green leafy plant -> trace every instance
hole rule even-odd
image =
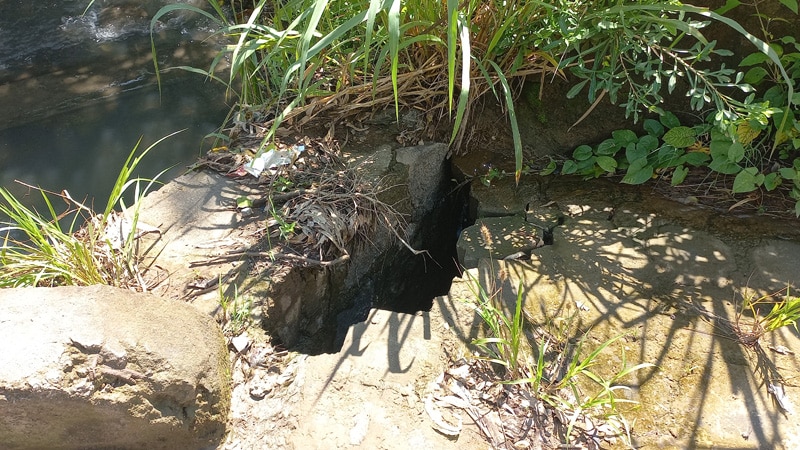
[[[98,214],[87,206],[73,199],[66,191],[56,194],[39,189],[46,205],[48,217],[26,206],[5,189],[0,189],[0,210],[10,218],[10,222],[1,227],[2,243],[0,250],[0,287],[83,285],[103,284],[140,289],[148,289],[144,274],[146,267],[140,267],[140,255],[138,249],[138,238],[142,232],[138,223],[140,201],[131,208],[126,208],[123,196],[128,189],[134,187],[134,198],[138,200],[145,196],[161,173],[150,180],[133,177],[133,173],[144,156],[170,135],[159,140],[136,156],[140,141],[134,146],[117,178],[103,212]],[[59,197],[69,205],[69,210],[58,214],[48,194]],[[115,207],[119,207],[125,212],[116,212]]]
[[[270,141],[283,121],[337,107],[339,115],[352,115],[364,109],[393,105],[399,118],[399,106],[429,111],[428,123],[434,123],[444,115],[452,122],[451,142],[460,148],[476,100],[488,92],[495,96],[507,112],[514,144],[515,177],[518,182],[523,168],[522,146],[514,105],[516,81],[530,75],[569,71],[580,80],[570,92],[572,97],[588,86],[590,101],[597,101],[606,94],[614,101],[620,101],[635,119],[641,110],[658,111],[663,89],[674,91],[679,78],[687,79],[693,108],[712,103],[722,113],[717,122],[733,119],[749,108],[721,92],[723,87],[734,86],[746,90],[747,86],[725,66],[709,69],[698,67],[713,55],[727,55],[699,32],[710,20],[721,22],[742,34],[783,71],[776,53],[732,20],[703,8],[656,0],[610,3],[597,0],[563,0],[552,2],[477,0],[440,2],[429,0],[361,0],[350,2],[332,2],[324,0],[292,0],[282,3],[260,0],[247,15],[232,6],[232,19],[216,1],[210,1],[213,14],[187,4],[167,5],[151,21],[151,33],[161,18],[177,10],[191,10],[217,21],[221,33],[233,42],[217,55],[208,70],[185,68],[221,81],[231,88],[240,84],[239,103],[244,110],[258,104],[270,111],[265,142]],[[222,60],[230,60],[230,77],[224,81],[214,75]],[[686,50],[675,46],[681,41],[689,41]],[[156,50],[153,39],[153,59],[158,73]]]
[[[485,326],[485,336],[471,341],[479,350],[479,358],[501,367],[503,372],[503,383],[516,385],[527,389],[533,397],[543,400],[550,407],[564,412],[569,419],[564,437],[566,443],[570,443],[576,421],[588,415],[610,419],[609,426],[627,428],[618,430],[618,435],[626,435],[630,432],[618,404],[634,402],[618,395],[619,391],[628,389],[622,380],[636,371],[654,366],[648,362],[629,366],[623,349],[622,356],[622,368],[607,378],[593,368],[601,363],[603,351],[625,335],[619,335],[605,341],[595,348],[588,351],[586,345],[588,333],[583,334],[575,346],[569,343],[573,317],[553,320],[549,326],[537,326],[526,318],[524,287],[521,281],[517,287],[513,311],[506,311],[501,304],[502,290],[496,287],[494,272],[484,284],[472,272],[466,271],[465,275],[469,279],[475,310]],[[486,242],[492,240],[487,230],[482,230]],[[501,269],[500,278],[505,277]]]
[[[383,105],[414,107],[443,113],[451,117],[454,125],[450,141],[461,142],[473,100],[488,91],[503,99],[511,117],[517,160],[521,163],[522,149],[513,108],[513,94],[510,79],[541,72],[556,61],[536,51],[522,38],[531,34],[529,28],[547,8],[540,3],[517,0],[511,2],[473,1],[468,2],[419,0],[402,4],[399,0],[363,0],[351,2],[300,0],[274,2],[258,1],[244,23],[231,23],[216,1],[210,2],[217,16],[186,4],[169,5],[161,9],[151,22],[152,33],[161,17],[178,10],[189,10],[216,20],[221,33],[236,42],[219,53],[208,70],[185,68],[218,79],[213,73],[224,58],[231,62],[230,78],[225,82],[230,88],[240,81],[242,88],[239,97],[242,104],[262,104],[277,111],[265,140],[271,139],[280,123],[305,112],[318,112],[337,105],[343,114]],[[155,43],[153,39],[153,58],[158,72]]]
[[[775,64],[783,80],[788,83],[790,79],[777,54],[772,48],[731,19],[715,12],[695,6],[654,0],[634,3],[621,2],[596,9],[581,8],[583,2],[575,2],[571,14],[567,14],[568,33],[551,45],[562,46],[573,50],[571,54],[566,53],[561,66],[570,68],[571,73],[582,80],[571,89],[567,96],[575,96],[587,85],[589,100],[595,103],[607,94],[612,103],[617,103],[621,92],[627,92],[621,103],[636,122],[641,112],[662,112],[663,92],[673,93],[681,77],[688,85],[686,92],[692,109],[700,111],[710,104],[715,108],[714,122],[722,128],[751,113],[751,106],[725,93],[722,88],[735,88],[744,92],[752,92],[752,87],[743,81],[744,75],[722,65],[715,67],[702,64],[709,62],[712,55],[731,56],[732,52],[717,48],[716,41],[709,41],[700,31],[713,21],[729,27],[750,41],[765,58]],[[680,41],[688,41],[685,48],[679,48]],[[789,84],[788,98],[792,98],[792,88]]]
[[[682,125],[675,115],[665,111],[658,119],[646,119],[642,125],[647,134],[639,135],[630,130],[615,130],[610,137],[596,146],[582,145],[574,150],[570,158],[563,162],[560,173],[566,175],[580,175],[587,179],[603,176],[622,176],[621,182],[629,184],[642,184],[656,177],[669,176],[673,187],[683,183],[691,167],[703,167],[720,174],[734,176],[731,194],[747,193],[761,188],[772,191],[786,183],[790,184],[790,195],[795,201],[795,214],[800,217],[800,157],[791,158],[789,149],[782,150],[780,161],[768,158],[771,152],[754,140],[759,133],[749,121],[742,121],[729,134],[713,126],[711,117],[705,122],[690,127]],[[552,161],[539,172],[544,176],[554,173],[558,167],[556,161]],[[767,108],[769,101],[761,104],[765,124],[770,113]],[[779,134],[773,130],[772,140]],[[784,146],[791,145],[785,139]]]
[[[566,372],[561,379],[556,382],[551,389],[567,389],[571,395],[555,395],[551,393],[546,394],[547,401],[557,407],[570,412],[571,419],[567,426],[566,436],[570,436],[575,425],[581,414],[597,410],[610,411],[612,415],[619,415],[617,405],[621,403],[636,403],[636,402],[620,396],[616,392],[631,389],[622,383],[624,378],[639,370],[654,367],[652,363],[642,363],[628,367],[624,349],[621,350],[621,369],[608,378],[590,369],[599,362],[600,354],[611,344],[625,335],[619,335],[603,342],[586,356],[582,357],[584,344],[588,334],[584,334],[579,341],[575,350],[574,357],[570,360]],[[594,394],[584,395],[579,386],[581,376],[596,384]],[[625,423],[624,419],[619,422]]]
[[[477,346],[484,354],[488,355],[488,361],[505,367],[513,378],[520,375],[520,352],[523,341],[523,324],[522,307],[524,291],[520,282],[517,294],[513,316],[509,317],[495,305],[495,295],[490,293],[478,282],[473,278],[474,291],[477,301],[476,310],[489,331],[489,336],[473,340],[472,344]]]
[[[510,318],[498,303],[501,292],[495,285],[494,272],[486,284],[482,283],[469,272],[464,272],[470,280],[469,286],[475,300],[475,308],[488,330],[488,335],[474,340],[473,344],[479,347],[487,357],[488,361],[506,368],[509,378],[519,378],[524,373],[521,369],[522,346],[525,342],[523,309],[524,295],[523,285],[521,279],[517,291],[515,304],[513,313]],[[484,223],[480,229],[482,237],[486,245],[491,249],[493,238],[488,228]]]
[[[483,286],[467,271],[467,275],[472,280],[476,311],[487,328],[487,336],[473,340],[483,358],[505,369],[505,383],[526,386],[535,398],[541,399],[553,408],[562,411],[570,418],[564,438],[567,443],[572,442],[573,429],[577,421],[586,415],[611,419],[609,425],[627,424],[619,408],[619,404],[635,402],[619,395],[620,390],[630,389],[623,384],[626,377],[636,371],[655,366],[646,362],[629,367],[623,349],[622,358],[622,368],[609,377],[605,377],[592,368],[601,362],[601,354],[612,344],[624,336],[619,335],[604,342],[586,354],[585,345],[588,334],[582,336],[575,347],[569,350],[554,334],[542,334],[532,359],[528,342],[529,336],[525,329],[533,326],[524,319],[524,291],[521,283],[517,291],[517,296],[513,313],[509,315],[496,305],[497,294]],[[559,357],[552,357],[552,348],[562,347]],[[587,396],[583,390],[588,388],[587,381],[595,386]],[[564,359],[568,360],[565,370],[559,369]],[[626,435],[630,430],[618,430],[620,435]]]
[[[581,175],[585,178],[622,175],[622,183],[640,184],[657,177],[670,176],[672,185],[682,184],[692,167],[704,167],[719,174],[735,176],[730,191],[733,195],[761,189],[772,191],[786,184],[790,187],[789,194],[795,201],[795,214],[800,217],[800,158],[795,152],[800,149],[799,94],[793,91],[800,78],[800,45],[793,36],[783,36],[767,44],[751,35],[726,18],[725,23],[738,31],[759,47],[758,51],[745,56],[738,65],[747,72],[719,71],[715,82],[699,73],[688,61],[702,61],[707,55],[673,60],[673,71],[682,66],[691,88],[688,93],[692,107],[699,110],[709,101],[713,107],[705,122],[691,126],[683,126],[675,115],[656,106],[663,100],[658,93],[663,75],[669,73],[668,92],[674,88],[676,73],[664,72],[662,56],[672,57],[673,48],[663,51],[656,49],[667,32],[687,33],[703,43],[703,36],[676,25],[670,32],[656,28],[647,28],[653,35],[650,62],[643,66],[641,74],[657,77],[653,85],[646,83],[637,89],[634,78],[629,81],[639,98],[650,98],[651,110],[659,113],[658,121],[650,117],[642,122],[646,134],[640,136],[630,130],[616,130],[611,137],[596,146],[582,145],[574,150],[571,158],[563,162],[560,173]],[[624,51],[637,53],[643,49],[634,44],[627,43],[618,49],[619,65],[613,62],[588,69],[580,63],[580,53],[575,57],[579,64],[573,69],[584,80],[573,88],[569,95],[576,95],[586,84],[590,86],[590,99],[597,99],[618,86],[613,80],[623,77],[615,72],[631,66],[632,56],[626,56]],[[638,38],[615,22],[609,23],[600,20],[602,25],[593,31],[601,41],[611,36],[623,36],[629,40]],[[742,100],[735,100],[721,94],[715,86],[724,86],[725,77],[732,77],[730,85],[750,94]],[[551,161],[540,171],[543,175],[558,171],[557,162]],[[636,113],[637,103],[628,97],[626,107]],[[701,53],[717,53],[712,42]],[[770,85],[760,96],[753,90],[766,84]],[[796,12],[796,3],[790,0],[783,4]],[[587,15],[587,20],[597,20],[603,12]],[[719,21],[718,13],[707,16]],[[706,24],[700,23],[693,26],[700,30]],[[587,53],[597,56],[597,48]],[[769,38],[770,34],[765,28],[762,33]]]
[[[485,186],[491,186],[494,180],[502,178],[507,175],[504,171],[495,167],[492,167],[488,169],[486,174],[481,176],[480,179],[481,183]]]
[[[274,205],[271,198],[269,200],[269,211],[272,218],[267,223],[267,229],[277,224],[278,230],[277,228],[278,236],[282,239],[287,240],[293,237],[296,231],[297,226],[298,226],[296,222],[286,220],[280,210],[277,209]]]
[[[219,285],[219,296],[218,301],[222,313],[221,320],[221,324],[223,331],[226,335],[235,336],[240,334],[246,330],[251,323],[252,319],[252,310],[253,308],[252,299],[239,295],[238,287],[234,285],[234,292],[232,298],[225,295],[223,291],[222,282]]]
[[[621,181],[628,184],[642,184],[657,175],[672,171],[672,185],[680,184],[688,172],[688,167],[706,165],[711,159],[708,149],[698,145],[699,137],[709,129],[705,124],[693,127],[682,126],[676,116],[669,112],[665,112],[657,119],[645,119],[643,126],[647,134],[640,136],[631,130],[617,130],[612,133],[612,137],[603,141],[596,146],[582,145],[573,150],[572,158],[564,161],[560,174],[577,174],[589,179],[601,176],[623,174]],[[541,173],[546,174],[554,172],[556,164],[552,161]]]
[[[761,337],[768,333],[787,326],[793,326],[797,331],[797,322],[800,318],[800,297],[790,295],[790,285],[785,288],[772,294],[760,295],[749,289],[744,290],[742,303],[733,324],[733,328],[741,343],[749,346],[757,345]],[[769,309],[765,314],[764,309]]]
[[[791,86],[800,82],[800,45],[793,36],[784,36],[769,44],[780,57],[780,61],[790,76],[790,81],[787,85],[782,78],[777,76],[777,69],[772,61],[764,58],[758,53],[753,53],[745,57],[740,63],[740,67],[749,67],[743,79],[757,87],[767,83],[771,84],[758,99],[750,98],[751,102],[760,104],[760,112],[737,124],[735,136],[740,144],[749,148],[751,153],[762,147],[764,142],[773,141],[772,150],[762,158],[753,161],[738,172],[732,188],[733,193],[747,193],[763,187],[770,192],[780,186],[784,180],[792,183],[791,197],[796,200],[795,213],[800,217],[800,179],[797,168],[800,167],[800,158],[796,153],[800,148],[800,93],[793,93]],[[777,159],[781,161],[778,170],[770,170],[776,148],[781,148]],[[786,98],[787,92],[791,93],[790,98]]]

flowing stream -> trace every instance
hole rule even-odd
[[[125,160],[141,137],[140,150],[175,131],[183,131],[161,143],[144,159],[136,173],[143,177],[153,177],[165,169],[172,168],[158,180],[165,181],[181,173],[211,142],[202,138],[220,126],[228,110],[223,87],[198,75],[179,70],[168,71],[162,75],[162,93],[158,90],[150,49],[150,23],[153,16],[168,0],[98,0],[83,14],[89,0],[66,0],[56,1],[0,0],[3,12],[0,16],[0,100],[4,106],[0,112],[0,186],[25,199],[26,204],[41,208],[38,194],[27,196],[29,189],[14,180],[58,192],[65,188],[75,200],[94,199],[95,207],[101,209]],[[221,43],[213,36],[214,26],[191,14],[170,14],[154,25],[155,39],[161,68],[185,65],[206,68]],[[194,1],[200,7],[207,2]]]

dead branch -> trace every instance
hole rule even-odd
[[[291,254],[280,252],[261,252],[237,251],[203,260],[190,262],[190,267],[218,264],[233,260],[239,259],[243,257],[260,258],[268,258],[272,260],[285,259],[324,267],[337,265],[349,260],[349,254],[343,255],[333,260],[327,261],[316,260],[298,255]]]

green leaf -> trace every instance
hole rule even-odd
[[[672,128],[680,126],[680,122],[678,118],[671,112],[667,111],[659,117],[660,122],[667,128]]]
[[[634,131],[626,129],[621,130],[616,130],[612,132],[613,139],[620,147],[624,147],[631,143],[637,142],[638,137]]]
[[[576,162],[571,160],[566,160],[563,165],[561,172],[562,174],[566,175],[573,174],[577,171],[578,167]]]
[[[795,205],[795,209],[796,217],[800,218],[800,201],[797,201]]]
[[[765,102],[769,102],[769,105],[776,107],[781,107],[786,105],[786,95],[784,91],[781,86],[775,86],[771,87],[764,92],[761,101]]]
[[[300,74],[299,81],[300,86],[298,86],[302,96],[305,92],[305,86],[306,80],[303,75],[306,72],[308,60],[312,55],[310,53],[310,47],[313,37],[318,34],[317,29],[322,16],[326,9],[329,2],[328,0],[320,0],[315,2],[308,22],[301,35],[301,48],[299,53],[298,72]],[[258,18],[251,15],[250,22],[253,22]],[[244,38],[247,34],[243,34],[240,39]],[[231,57],[235,60],[237,58]]]
[[[661,137],[664,133],[664,127],[661,123],[656,120],[652,119],[646,119],[643,124],[644,130],[650,135],[656,137]]]
[[[708,162],[711,157],[707,154],[702,152],[688,152],[681,158],[685,163],[696,167],[703,166]]]
[[[758,52],[759,53],[753,53],[745,57],[739,64],[740,67],[758,65],[770,59],[766,54]]]
[[[607,172],[611,172],[612,173],[616,170],[617,166],[617,162],[614,158],[607,156],[599,156],[595,159],[598,166]]]
[[[158,10],[151,20],[150,27],[151,54],[153,63],[160,97],[162,88],[161,79],[161,71],[159,67],[155,42],[155,29],[161,17],[173,11],[189,10],[205,16],[215,23],[219,26],[223,25],[218,18],[214,17],[211,13],[191,5],[181,3],[177,4],[169,4],[164,6]],[[239,44],[242,45],[243,37]]]
[[[572,156],[575,160],[579,161],[583,161],[589,159],[593,154],[592,148],[587,145],[581,145],[575,149]]]
[[[743,145],[738,142],[734,142],[728,149],[728,160],[735,163],[739,162],[744,158],[745,154],[745,150]]]
[[[389,8],[388,15],[389,48],[391,63],[391,77],[395,107],[396,120],[399,122],[399,104],[398,79],[397,81],[399,62],[399,46],[401,34],[400,31],[400,0],[392,0]],[[469,82],[465,88],[462,84],[462,98],[464,94],[464,89],[469,90]],[[456,129],[458,126],[459,118],[457,115],[456,122]],[[462,62],[468,66],[469,60]],[[314,2],[319,4],[322,0],[318,0]],[[468,49],[468,43],[461,43],[466,45]],[[462,103],[460,98],[459,103]]]
[[[448,0],[447,3],[447,57],[448,69],[447,73],[448,77],[448,104],[451,112],[453,103],[455,81],[456,79],[455,72],[457,47],[458,27],[458,0]]]
[[[582,89],[587,83],[589,80],[587,79],[580,82],[575,85],[567,92],[566,97],[569,99],[574,98]]]
[[[629,144],[626,148],[626,157],[627,161],[631,164],[640,159],[644,159],[648,156],[649,152],[646,147],[635,144]]]
[[[669,167],[679,165],[683,161],[681,157],[682,157],[685,152],[681,149],[676,148],[670,145],[666,145],[658,150],[656,167],[661,168]]]
[[[672,175],[671,184],[672,186],[676,186],[682,183],[685,179],[688,174],[688,169],[682,165],[678,165],[674,170]]]
[[[685,148],[690,146],[695,143],[697,138],[695,130],[689,127],[683,126],[677,126],[672,128],[664,134],[663,138],[664,142],[677,148]]]
[[[252,200],[250,199],[246,196],[241,196],[236,199],[237,207],[237,208],[242,209],[248,207],[252,207]]]
[[[469,97],[471,78],[470,79],[471,51],[470,39],[468,27],[460,17],[457,22],[457,25],[461,40],[461,68],[462,68],[460,92],[456,112],[453,129],[451,136],[450,143],[454,142],[459,131],[466,112],[466,108],[469,101]],[[399,4],[401,0],[393,0]],[[398,101],[396,95],[394,100]]]
[[[649,166],[646,158],[641,158],[632,162],[626,174],[621,181],[623,183],[636,185],[645,183],[647,181],[652,177],[653,172],[653,168],[650,164]]]
[[[363,53],[369,54],[372,43],[372,35],[374,28],[375,19],[381,7],[381,0],[370,0],[370,5],[367,11],[365,37],[363,48]],[[364,57],[364,73],[369,73],[369,59]]]
[[[711,162],[708,166],[711,170],[724,174],[735,174],[739,172],[742,168],[737,164],[728,160],[727,157],[714,157]]]
[[[779,172],[782,178],[789,180],[795,180],[797,176],[797,171],[793,168],[788,168],[784,167],[779,169]]]
[[[577,173],[583,175],[590,175],[594,174],[595,170],[595,164],[596,158],[592,155],[593,156],[582,161],[577,161]]]
[[[747,167],[737,174],[734,181],[732,189],[733,194],[748,192],[755,190],[763,181],[763,175],[758,173],[758,169],[754,167]],[[759,180],[758,175],[762,175]]]
[[[761,66],[757,66],[750,69],[746,72],[743,81],[748,84],[754,85],[758,85],[765,79],[768,74],[767,70]]]
[[[622,146],[617,143],[614,139],[606,139],[597,146],[596,153],[598,155],[603,155],[610,156],[615,155]]]
[[[648,153],[653,151],[657,149],[659,145],[659,141],[657,137],[647,134],[649,135],[642,136],[636,144],[637,150]]]
[[[781,176],[776,172],[772,172],[774,173],[767,174],[764,178],[763,186],[769,191],[776,189],[777,187],[781,185],[782,181]]]
[[[791,10],[796,14],[798,14],[798,1],[796,0],[779,0],[779,2]]]
[[[552,174],[555,170],[556,170],[557,166],[556,162],[552,159],[545,168],[540,171],[540,175],[545,176]]]
[[[732,141],[730,139],[723,137],[715,137],[715,133],[712,133],[712,139],[709,147],[710,153],[714,158],[721,156],[727,157],[729,150],[732,145]]]
[[[514,144],[515,164],[515,181],[518,185],[521,176],[523,155],[522,143],[517,119],[513,102],[513,93],[500,67],[493,61],[489,61],[495,70],[503,89],[506,106],[508,112],[512,130],[512,136]],[[461,44],[468,48],[468,43]],[[465,52],[464,58],[469,57]],[[468,35],[463,38],[468,40]]]

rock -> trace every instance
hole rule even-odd
[[[470,198],[470,219],[515,215],[525,216],[527,204],[536,199],[539,191],[535,177],[527,176],[516,186],[513,174],[493,181],[490,186],[475,182],[471,183]]]
[[[444,179],[445,159],[448,149],[446,144],[437,143],[422,146],[399,148],[396,153],[396,161],[408,167],[408,193],[412,206],[412,221],[418,221],[424,216],[429,214],[441,199],[439,189],[446,180]]]
[[[0,290],[0,440],[6,449],[73,449],[96,448],[151,449],[198,449],[216,446],[224,435],[230,398],[228,359],[224,340],[214,320],[184,303],[106,286],[34,288]]]
[[[463,230],[457,244],[457,250],[459,262],[463,267],[468,269],[476,267],[480,259],[486,258],[499,259],[504,259],[511,256],[527,256],[533,250],[542,245],[540,229],[518,216],[479,218],[475,224]],[[489,235],[490,242],[488,242],[482,229],[484,226]]]
[[[199,170],[187,173],[173,180],[157,191],[150,192],[141,202],[139,221],[156,226],[161,230],[160,234],[144,235],[142,248],[150,249],[146,255],[148,264],[157,258],[158,264],[170,277],[170,283],[163,283],[155,289],[158,295],[167,298],[180,298],[185,296],[187,283],[195,281],[199,273],[207,280],[224,278],[236,261],[228,265],[192,266],[193,262],[203,260],[252,245],[255,240],[244,237],[239,229],[262,219],[256,216],[241,217],[234,208],[237,197],[262,195],[260,191],[210,171]],[[210,300],[195,298],[193,304],[212,314],[219,306],[219,293],[215,291],[209,296]]]

